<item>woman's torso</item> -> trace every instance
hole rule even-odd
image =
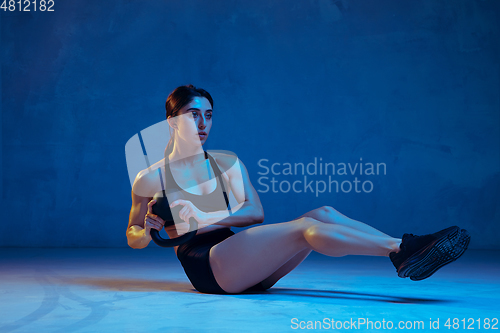
[[[223,193],[224,188],[226,191],[226,198],[228,198],[230,189],[215,160],[211,155],[205,152],[205,161],[191,170],[171,168],[172,163],[162,163],[161,171],[163,175],[163,181],[166,191],[173,195],[168,195],[169,201],[171,197],[178,198],[190,201],[199,209],[204,212],[210,212],[226,210],[228,205]],[[209,225],[198,230],[197,235],[205,233],[210,231],[230,227],[219,225]],[[165,230],[171,239],[178,237],[175,225],[165,226]],[[179,220],[178,213],[183,205],[179,205],[177,210],[172,209],[172,213],[176,214],[176,219]],[[178,245],[173,248],[177,254]],[[188,188],[189,192],[183,189]],[[173,174],[176,174],[175,178]]]

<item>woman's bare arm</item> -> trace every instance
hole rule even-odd
[[[144,248],[148,245],[151,240],[151,236],[145,234],[144,223],[145,216],[147,212],[148,208],[147,206],[151,198],[142,197],[135,194],[132,189],[132,205],[129,217],[129,222],[126,234],[129,246],[135,249],[140,249]]]
[[[169,237],[177,237],[189,230],[189,225],[179,227],[176,225],[165,226],[165,221],[159,216],[153,213],[153,207],[157,202],[151,198],[139,196],[132,191],[133,203],[129,219],[129,226],[127,230],[127,237],[129,246],[133,248],[140,249],[146,247],[152,239],[150,232],[153,228],[160,232],[164,228]],[[145,208],[146,213],[144,213],[144,206]]]
[[[129,246],[135,249],[141,249],[146,247],[152,239],[149,233],[149,227],[145,228],[145,219],[148,212],[148,205],[152,199],[148,194],[151,190],[152,177],[153,173],[145,170],[142,170],[137,176],[132,187],[131,195],[132,197],[132,205],[129,217],[129,221],[126,233]]]
[[[228,226],[243,227],[264,222],[264,213],[263,208],[257,193],[250,181],[248,173],[242,161],[238,158],[234,164],[222,155],[222,159],[219,155],[217,161],[221,165],[229,179],[229,184],[235,198],[239,204],[231,209],[233,213],[230,215],[228,211],[218,211],[208,213],[208,218],[206,222],[212,224]],[[235,164],[231,167],[228,165]]]

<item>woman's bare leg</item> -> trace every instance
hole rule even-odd
[[[343,225],[354,229],[362,231],[369,234],[387,237],[392,237],[374,228],[369,225],[359,221],[350,218],[344,215],[332,207],[328,206],[323,206],[308,212],[303,215],[299,217],[311,217],[317,220],[327,223],[331,223]]]
[[[325,223],[309,217],[304,217],[293,221],[267,225],[262,225],[244,230],[226,239],[213,247],[210,252],[210,263],[215,277],[220,286],[229,293],[238,293],[269,277],[296,255],[305,250],[313,250],[329,256],[362,255],[385,256],[399,247],[400,240],[395,238],[368,234],[364,232],[341,225]]]
[[[307,248],[298,253],[289,260],[283,265],[280,267],[272,274],[268,277],[266,279],[262,280],[262,284],[266,289],[271,287],[294,269],[307,258],[307,257],[312,251],[311,249]]]
[[[390,237],[390,236],[364,223],[352,219],[342,214],[330,206],[323,206],[305,213],[298,218],[306,217],[310,217],[325,223],[336,224],[342,225],[374,235]],[[266,288],[270,288],[272,286],[303,262],[312,251],[312,249],[305,249],[294,256],[282,266],[279,268],[271,275],[262,281],[262,283]]]

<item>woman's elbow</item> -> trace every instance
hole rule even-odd
[[[128,233],[127,236],[127,243],[129,247],[134,248],[135,248],[134,245],[134,244],[128,236]]]
[[[128,246],[134,249],[139,249],[144,248],[139,246],[137,239],[135,239],[131,233],[132,233],[131,228],[128,228],[126,233],[127,241]]]
[[[253,221],[254,219],[255,224],[258,224],[263,223],[264,219],[264,214],[263,210],[259,209],[258,209],[256,214],[255,215]]]
[[[127,241],[128,246],[134,249],[143,249],[144,247],[145,246],[140,246],[140,245],[136,243],[138,242],[133,242],[130,240]]]
[[[130,237],[129,236],[127,231],[127,243],[130,248],[136,249],[136,247],[134,243]]]

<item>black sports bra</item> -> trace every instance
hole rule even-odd
[[[193,203],[196,207],[202,211],[207,212],[226,210],[229,208],[229,202],[222,177],[220,169],[211,155],[204,151],[206,160],[208,158],[215,175],[217,183],[216,189],[210,193],[205,195],[197,195],[186,191],[179,186],[174,179],[170,169],[167,155],[165,158],[165,183],[163,181],[160,169],[160,177],[162,184],[162,189],[168,194],[169,202],[180,199],[187,200]],[[183,207],[182,204],[171,208],[171,214],[178,214]],[[223,195],[225,201],[225,205],[221,200],[221,195]],[[170,221],[173,221],[173,218],[169,217]]]

